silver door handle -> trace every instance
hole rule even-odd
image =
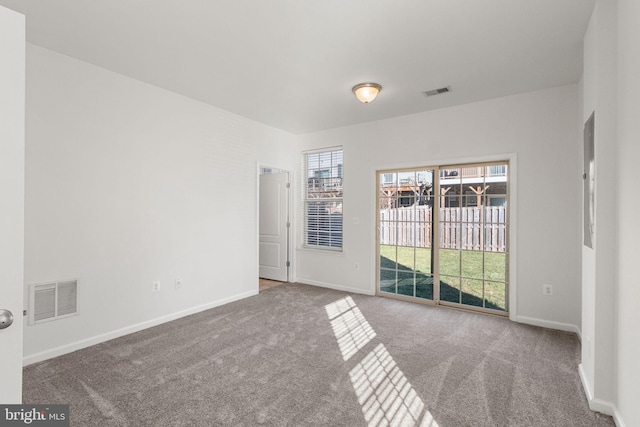
[[[0,329],[4,329],[10,327],[13,322],[13,315],[11,311],[6,309],[0,309]]]

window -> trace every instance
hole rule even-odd
[[[343,192],[343,152],[341,148],[320,151],[308,152],[304,154],[305,181],[302,186],[304,190],[303,198],[304,202],[303,210],[304,214],[303,222],[304,226],[304,246],[325,249],[342,250],[342,235],[343,221],[342,214]]]

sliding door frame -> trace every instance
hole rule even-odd
[[[400,294],[394,294],[380,291],[380,216],[379,212],[380,204],[380,176],[386,173],[395,173],[425,171],[433,171],[433,188],[439,187],[439,167],[427,166],[419,166],[417,167],[394,168],[378,170],[375,171],[376,193],[375,201],[376,217],[375,250],[376,258],[375,267],[376,271],[375,276],[375,295],[411,302],[416,302],[429,305],[437,305],[439,301],[439,278],[437,272],[439,268],[432,269],[431,274],[433,278],[433,299],[428,299]],[[432,212],[432,241],[431,254],[433,265],[437,266],[439,261],[437,252],[433,247],[439,240],[439,230],[435,221],[435,217]],[[433,210],[439,209],[439,197],[433,196],[434,201]]]
[[[429,305],[440,305],[452,308],[467,310],[508,317],[512,320],[518,320],[517,311],[517,274],[516,270],[517,262],[516,229],[517,207],[517,157],[515,153],[498,156],[491,156],[469,159],[453,159],[435,162],[440,166],[425,166],[426,162],[422,164],[394,166],[383,166],[374,168],[375,196],[375,234],[374,291],[375,295],[400,300]],[[486,308],[449,302],[440,300],[439,249],[440,227],[437,220],[439,215],[432,217],[433,227],[433,237],[432,252],[433,262],[435,267],[431,273],[433,277],[433,300],[390,293],[380,291],[380,182],[382,173],[403,172],[409,172],[423,170],[434,170],[433,189],[440,189],[440,170],[464,167],[484,166],[494,163],[506,163],[507,167],[507,230],[506,234],[507,248],[505,312]],[[440,195],[433,191],[433,210],[439,212],[440,208]]]

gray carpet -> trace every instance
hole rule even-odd
[[[24,403],[70,403],[71,426],[307,426],[349,426],[420,425],[433,427],[492,426],[614,426],[611,418],[589,410],[577,372],[581,345],[575,335],[514,323],[502,318],[294,284],[281,285],[252,297],[24,368]]]

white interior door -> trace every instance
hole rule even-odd
[[[288,173],[264,174],[260,175],[259,202],[259,274],[261,278],[282,281],[288,281],[288,233],[289,227],[288,210],[289,182]]]
[[[0,348],[2,352],[0,360],[0,404],[18,404],[22,401],[23,295],[24,190],[24,155],[25,27],[24,16],[0,6],[0,56],[2,63],[0,71],[0,162],[0,310],[9,310],[13,315],[13,322],[10,326],[0,329]],[[9,324],[7,312],[0,311],[0,328]]]

